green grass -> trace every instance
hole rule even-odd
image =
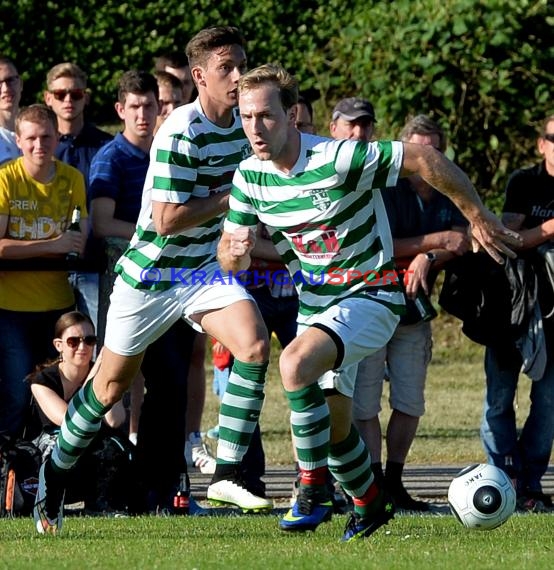
[[[459,321],[442,314],[433,322],[434,338],[433,357],[428,373],[426,392],[426,412],[422,419],[407,462],[414,464],[465,464],[486,461],[479,437],[479,432],[484,394],[483,347],[470,341],[462,334]],[[266,385],[266,397],[260,421],[268,464],[292,464],[292,457],[289,430],[289,416],[287,403],[283,395],[277,366],[277,361],[280,351],[277,343],[273,341],[270,367]],[[203,429],[207,429],[217,422],[218,400],[211,392],[211,364],[207,362],[208,390]],[[522,375],[516,403],[516,414],[520,426],[528,413],[530,381]],[[382,422],[385,426],[389,415],[388,396],[386,389],[382,401]]]
[[[277,530],[277,516],[259,516],[200,518],[163,518],[107,519],[67,518],[63,535],[58,537],[38,536],[33,533],[31,520],[0,520],[0,568],[12,570],[32,568],[103,569],[226,569],[265,570],[272,569],[317,570],[354,569],[468,569],[528,568],[551,570],[554,557],[554,517],[547,515],[515,515],[501,528],[484,532],[464,530],[451,516],[399,516],[368,540],[345,544],[339,542],[346,516],[335,516],[331,522],[318,528],[317,532],[290,536]]]

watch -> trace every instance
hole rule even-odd
[[[431,265],[432,264],[437,260],[437,256],[435,253],[431,252],[426,252],[424,255]]]

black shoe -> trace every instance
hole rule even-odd
[[[341,542],[347,542],[370,536],[381,527],[388,523],[392,519],[394,518],[395,508],[394,502],[385,490],[381,499],[382,504],[377,512],[367,516],[363,516],[356,512],[352,512],[347,522]]]
[[[429,503],[412,498],[407,491],[401,482],[399,487],[397,485],[394,489],[388,488],[388,491],[392,498],[397,509],[423,512],[427,512],[431,509]]]

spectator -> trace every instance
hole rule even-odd
[[[46,362],[27,378],[34,398],[33,404],[40,419],[41,431],[35,441],[45,460],[50,454],[66,411],[68,402],[74,394],[94,373],[92,358],[97,339],[92,322],[87,315],[74,311],[62,315],[55,324],[53,345],[59,356],[55,361]],[[102,429],[87,452],[79,461],[68,488],[68,497],[73,502],[85,500],[85,512],[105,513],[126,510],[129,502],[128,491],[134,480],[128,455],[133,452],[124,435],[117,430],[125,420],[125,410],[119,402],[106,414]]]
[[[47,89],[44,93],[45,103],[56,113],[59,137],[59,142],[55,152],[57,158],[76,168],[83,174],[87,191],[87,206],[90,207],[90,197],[88,187],[89,173],[91,162],[98,149],[111,140],[112,135],[99,129],[85,119],[85,108],[89,101],[90,95],[87,88],[87,76],[76,64],[65,62],[56,65],[49,70],[46,79]],[[92,230],[87,238],[84,261],[89,271],[78,271],[70,273],[70,279],[77,301],[77,309],[89,316],[96,328],[98,324],[99,272],[103,265],[97,261],[103,257],[97,242],[93,239]]]
[[[551,454],[554,435],[554,415],[553,411],[554,393],[554,327],[552,315],[551,291],[553,284],[545,272],[537,272],[538,279],[539,303],[535,306],[541,309],[546,357],[544,368],[532,375],[530,394],[531,406],[527,417],[521,430],[517,430],[514,406],[514,399],[518,390],[518,379],[522,368],[524,343],[505,343],[501,346],[487,346],[485,353],[486,392],[481,430],[481,437],[489,462],[505,470],[514,481],[517,493],[517,505],[523,510],[536,512],[552,510],[552,498],[543,493],[541,481],[548,467]],[[554,210],[551,205],[554,192],[554,115],[550,115],[543,122],[537,144],[538,150],[544,159],[534,166],[513,171],[507,184],[502,218],[506,226],[518,231],[524,239],[519,252],[520,258],[525,259],[546,248],[551,249],[550,241],[554,238]],[[545,298],[551,298],[546,307],[544,302]]]
[[[429,511],[429,503],[415,500],[407,492],[401,479],[406,458],[414,439],[419,421],[424,412],[424,391],[427,369],[431,358],[432,336],[430,317],[423,318],[414,302],[415,297],[430,294],[439,269],[447,261],[466,252],[469,247],[465,219],[451,201],[418,176],[414,175],[400,180],[395,188],[385,189],[382,193],[393,239],[393,249],[397,267],[404,272],[407,297],[407,311],[388,343],[359,363],[353,401],[353,414],[354,422],[369,449],[374,475],[384,482],[398,508],[421,511]],[[400,134],[403,142],[431,145],[442,153],[446,148],[446,137],[439,125],[425,115],[418,115],[407,122]],[[379,416],[381,397],[386,375],[389,381],[391,413],[386,432],[386,470],[384,475],[381,462],[382,432]]]
[[[309,134],[315,134],[316,130],[313,121],[313,110],[312,105],[308,99],[300,95],[296,107],[296,114],[295,127],[301,132]]]
[[[159,93],[159,98],[160,112],[157,119],[156,132],[164,121],[174,109],[184,104],[182,84],[180,80],[173,74],[163,71],[155,71],[153,74],[157,81]]]
[[[15,125],[16,117],[18,113],[23,84],[13,61],[0,53],[0,165],[19,156],[21,152],[16,142]]]
[[[195,88],[191,73],[188,59],[184,53],[172,52],[155,58],[155,71],[163,71],[172,74],[181,81],[183,94],[182,99],[184,103],[188,103],[192,101],[195,96]]]
[[[364,99],[356,97],[352,97],[341,100],[335,107],[332,114],[332,119],[329,126],[331,135],[334,139],[350,139],[367,142],[371,141],[373,137],[376,120],[373,105],[368,101]]]
[[[34,271],[33,258],[52,258],[52,262],[63,260],[68,252],[82,252],[87,228],[87,214],[84,181],[82,174],[72,167],[53,158],[58,141],[56,115],[44,105],[33,105],[20,111],[15,124],[17,144],[24,155],[0,168],[0,260],[19,262],[23,270],[4,271],[0,283],[0,433],[19,435],[25,420],[24,414],[29,402],[29,390],[23,380],[34,368],[37,362],[42,362],[54,355],[51,340],[52,331],[58,318],[74,306],[74,296],[67,279],[67,271],[40,271],[40,279]],[[81,208],[81,233],[64,231],[68,225],[75,205]]]

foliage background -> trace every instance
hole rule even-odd
[[[47,69],[62,61],[75,61],[88,73],[94,96],[90,109],[91,119],[103,124],[117,121],[113,108],[116,81],[121,72],[132,67],[151,69],[153,57],[167,51],[183,50],[189,37],[205,26],[231,23],[240,27],[247,38],[250,67],[270,61],[281,63],[298,77],[302,89],[309,92],[315,100],[316,120],[320,133],[325,134],[332,107],[340,98],[356,94],[369,98],[377,109],[379,137],[394,137],[410,114],[429,113],[439,120],[451,136],[450,154],[470,175],[490,207],[499,208],[507,176],[513,169],[536,161],[535,146],[536,130],[546,115],[554,112],[550,91],[554,58],[554,3],[547,0],[353,0],[346,2],[339,0],[256,0],[152,0],[89,0],[82,2],[51,0],[0,0],[0,51],[14,59],[25,81],[24,105],[40,99]]]

